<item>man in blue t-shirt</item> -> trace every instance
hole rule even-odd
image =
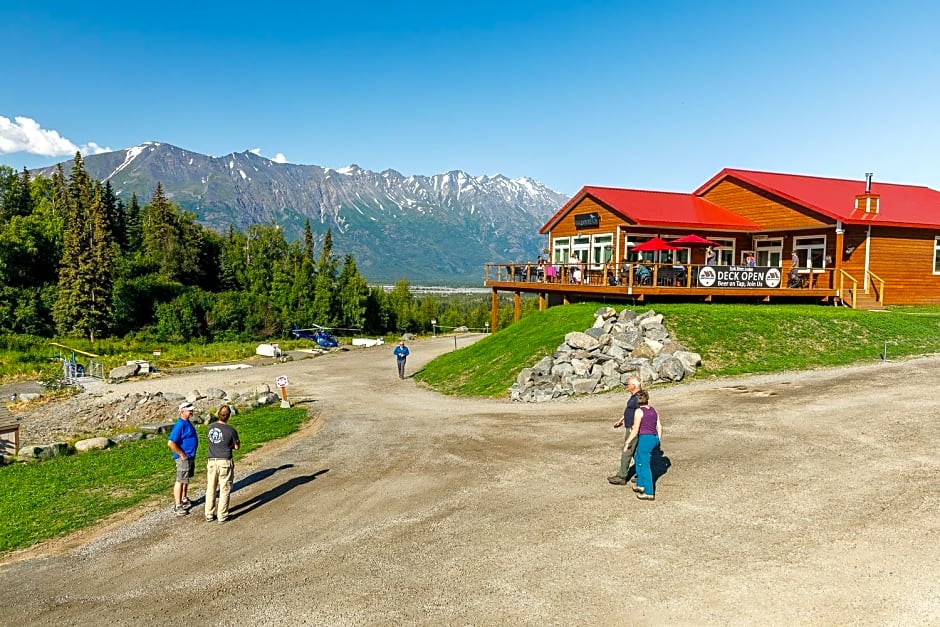
[[[394,350],[393,352],[396,357],[398,372],[400,379],[404,379],[405,365],[407,357],[409,354],[409,350],[405,345],[405,341],[401,340],[398,346]]]
[[[174,425],[168,439],[168,447],[172,450],[176,468],[176,479],[174,485],[174,511],[177,516],[183,516],[189,513],[188,485],[194,474],[194,465],[195,457],[198,446],[198,438],[196,430],[191,421],[194,411],[194,405],[189,402],[184,402],[179,405],[180,417]]]

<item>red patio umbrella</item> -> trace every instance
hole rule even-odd
[[[720,244],[694,234],[690,234],[670,241],[669,243],[673,245],[680,245],[685,248],[704,248],[710,246],[716,248],[720,247]]]
[[[681,247],[672,245],[659,237],[655,237],[647,241],[632,247],[630,250],[634,252],[670,251],[681,250]]]

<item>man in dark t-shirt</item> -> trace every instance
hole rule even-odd
[[[632,427],[636,410],[640,407],[635,394],[641,389],[641,382],[638,376],[630,376],[627,381],[627,388],[631,395],[628,400],[622,417],[613,424],[614,428],[625,427],[625,443],[621,453],[619,470],[615,475],[608,477],[609,483],[617,485],[627,485],[630,474],[630,463],[635,453],[637,442],[636,437],[628,446],[626,440]]]
[[[218,411],[218,421],[211,424],[207,433],[208,447],[207,480],[205,507],[205,517],[207,522],[211,522],[217,518],[219,523],[224,523],[228,520],[230,495],[234,480],[234,467],[232,451],[240,447],[240,441],[236,430],[227,424],[232,411],[228,405],[222,405]],[[216,507],[216,487],[219,489],[218,506]]]

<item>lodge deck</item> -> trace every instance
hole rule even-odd
[[[802,270],[798,271],[799,285],[790,286],[788,273],[782,273],[779,287],[706,287],[698,284],[699,265],[690,264],[682,267],[667,265],[650,267],[651,275],[647,278],[639,278],[634,266],[627,268],[613,268],[584,266],[578,269],[582,280],[578,280],[573,268],[562,268],[557,276],[545,276],[545,270],[533,264],[487,264],[484,285],[495,292],[536,293],[549,304],[576,302],[590,300],[636,302],[667,301],[710,302],[717,301],[786,302],[817,302],[827,304],[839,304],[845,287],[836,284],[838,279],[832,270],[812,271]]]

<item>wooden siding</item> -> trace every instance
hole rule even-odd
[[[561,218],[549,234],[550,240],[559,237],[564,237],[576,235],[615,234],[617,225],[624,225],[629,224],[623,217],[611,211],[590,198],[585,198],[571,208],[565,216]],[[592,213],[597,212],[600,218],[599,227],[595,227],[576,229],[574,223],[574,216],[579,214]]]
[[[933,274],[934,247],[934,239],[939,233],[909,228],[883,228],[873,229],[869,269],[885,281],[885,304],[940,304],[940,275]],[[853,257],[861,252],[861,263],[864,263],[864,245],[853,251]]]
[[[834,221],[789,201],[774,196],[761,189],[727,178],[707,192],[703,197],[708,200],[737,214],[747,218],[761,225],[765,231],[784,229],[798,229],[834,225]]]

